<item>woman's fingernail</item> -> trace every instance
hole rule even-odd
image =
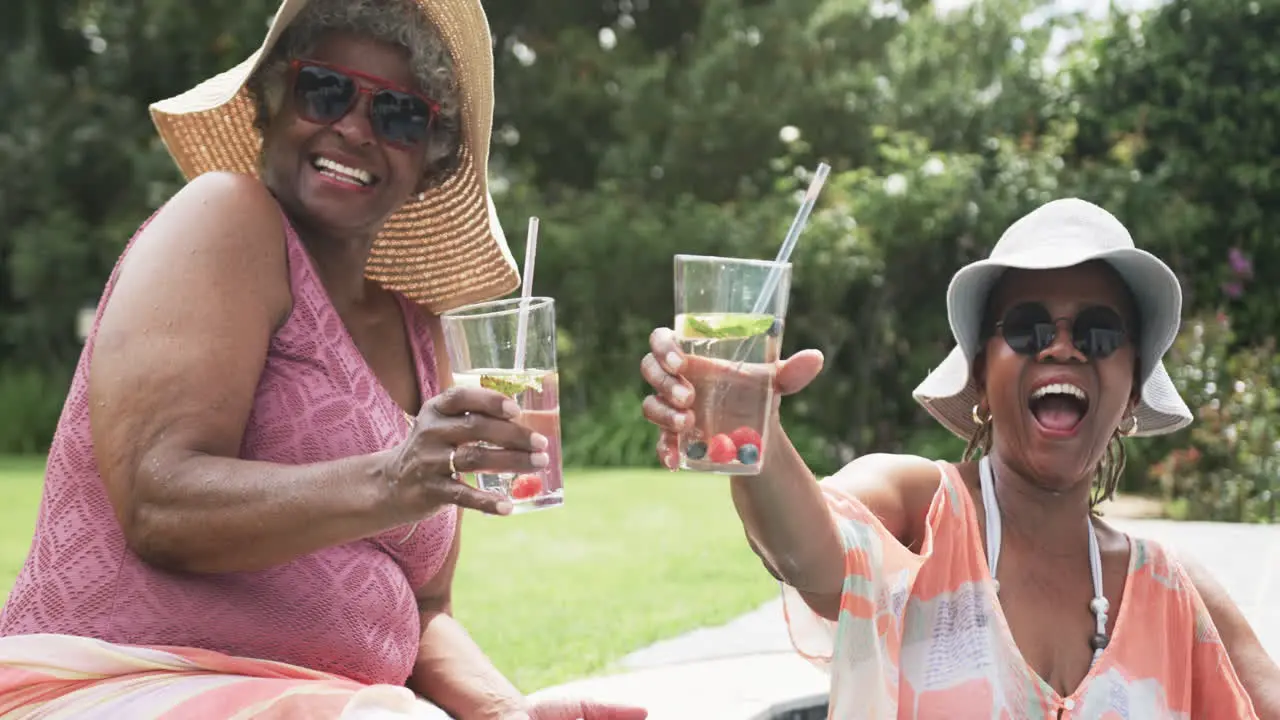
[[[530,440],[530,444],[535,451],[545,450],[549,444],[547,437],[539,433],[532,433]]]
[[[537,452],[532,454],[531,455],[531,463],[534,467],[539,468],[546,467],[550,463],[549,455],[544,452]]]
[[[691,393],[689,389],[682,385],[677,385],[672,390],[672,395],[675,400],[682,405],[687,403],[690,397]]]
[[[503,515],[508,515],[513,511],[513,506],[511,502],[504,500],[499,502],[496,508],[498,514]]]
[[[686,429],[689,424],[687,415],[682,413],[675,416],[674,423],[677,429]]]
[[[666,356],[666,364],[671,371],[678,371],[683,363],[682,357],[677,353],[673,351],[668,353]]]
[[[521,412],[520,408],[514,400],[508,399],[503,402],[502,408],[505,415],[510,418],[514,418],[519,416]]]

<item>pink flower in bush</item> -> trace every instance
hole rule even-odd
[[[1238,248],[1233,248],[1229,251],[1228,258],[1228,262],[1233,273],[1238,277],[1244,279],[1251,279],[1253,276],[1253,272],[1251,260]]]

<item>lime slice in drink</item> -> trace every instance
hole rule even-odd
[[[513,398],[523,392],[530,390],[541,390],[541,378],[536,375],[528,375],[513,374],[509,375],[481,375],[480,384],[483,388],[494,390]]]
[[[691,338],[697,337],[712,339],[747,338],[766,334],[774,324],[774,317],[770,315],[742,314],[689,314],[684,317],[683,336]]]

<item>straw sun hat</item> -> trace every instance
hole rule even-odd
[[[1161,362],[1179,330],[1182,295],[1178,280],[1169,267],[1153,255],[1136,248],[1128,231],[1114,216],[1097,206],[1075,198],[1049,202],[1015,222],[1001,237],[988,258],[967,265],[955,274],[947,291],[948,320],[958,347],[915,389],[913,396],[931,415],[959,437],[969,440],[977,429],[972,411],[980,396],[971,376],[970,364],[980,348],[980,326],[989,293],[1005,269],[1058,269],[1094,260],[1105,260],[1120,274],[1136,298],[1142,328],[1138,351],[1140,361],[1141,399],[1135,411],[1135,435],[1156,435],[1174,432],[1188,425],[1193,418]]]
[[[461,99],[462,145],[458,167],[449,178],[412,200],[390,218],[375,241],[365,276],[403,293],[435,313],[506,294],[519,285],[519,279],[486,184],[493,105],[493,58],[489,26],[479,0],[417,0],[419,7],[441,35],[452,57]],[[151,116],[167,148],[187,180],[210,171],[229,171],[257,176],[261,139],[254,126],[255,107],[245,84],[308,0],[283,0],[260,47],[241,63],[177,96],[152,104]]]

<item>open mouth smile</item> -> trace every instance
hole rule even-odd
[[[311,165],[323,178],[334,184],[353,189],[365,189],[370,188],[379,182],[379,178],[366,170],[349,166],[323,156],[318,155],[311,158]]]
[[[1071,437],[1075,435],[1088,412],[1090,405],[1089,397],[1083,388],[1071,382],[1056,381],[1039,386],[1032,393],[1028,401],[1028,407],[1041,432],[1051,437],[1062,438]]]

